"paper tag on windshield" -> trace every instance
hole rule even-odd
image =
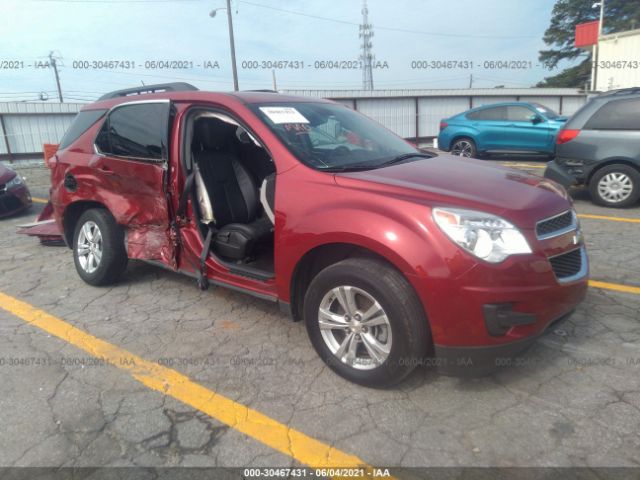
[[[309,123],[309,121],[296,109],[292,107],[259,107],[262,112],[275,124],[296,123]]]

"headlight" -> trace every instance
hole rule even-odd
[[[461,247],[480,259],[492,263],[497,263],[501,262],[511,255],[532,253],[532,251],[527,241],[519,230],[506,220],[491,214],[477,211],[448,208],[434,208],[433,217],[436,223],[448,237]]]
[[[15,187],[20,186],[24,184],[24,182],[20,175],[16,175],[13,179],[6,183],[6,188],[9,189]]]

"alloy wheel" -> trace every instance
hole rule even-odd
[[[466,140],[459,140],[454,143],[451,152],[452,155],[467,157],[472,157],[473,148],[472,144]]]
[[[103,252],[103,248],[102,235],[98,226],[94,221],[88,221],[83,224],[78,235],[76,252],[81,268],[88,273],[92,273],[96,271],[100,265]]]
[[[377,300],[369,293],[359,288],[351,286],[340,286],[332,289],[322,299],[318,313],[318,321],[322,338],[331,352],[339,361],[359,370],[371,370],[385,362],[391,350],[392,342],[391,326],[387,314]]]

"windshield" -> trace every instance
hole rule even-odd
[[[544,115],[547,119],[551,119],[551,120],[559,117],[559,115],[554,111],[538,103],[533,103],[532,105],[534,106],[537,111]]]
[[[376,168],[402,155],[423,155],[406,142],[375,122],[343,105],[323,103],[293,102],[283,102],[276,104],[251,105],[252,110],[279,138],[297,158],[307,165],[318,170],[336,170],[354,168]]]

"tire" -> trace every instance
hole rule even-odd
[[[456,139],[452,142],[450,153],[456,156],[461,156],[469,158],[477,158],[478,153],[477,148],[475,142],[471,138],[465,137],[461,137]]]
[[[313,279],[305,295],[303,310],[308,335],[317,353],[332,370],[349,381],[369,387],[380,388],[388,387],[402,381],[426,355],[431,342],[428,322],[421,303],[407,280],[397,271],[378,259],[351,258],[339,262],[324,269]],[[354,298],[355,308],[351,308],[351,315],[342,305],[350,303],[345,298]],[[382,308],[367,321],[361,320],[366,313],[375,312],[378,308]],[[325,324],[331,324],[334,328],[320,328],[321,321]],[[320,313],[321,307],[325,313],[322,320]],[[347,347],[354,346],[354,351]]]
[[[589,182],[589,190],[592,200],[596,203],[603,206],[617,208],[623,208],[631,206],[638,202],[640,198],[640,174],[635,168],[622,164],[612,164],[604,167],[596,171]]]
[[[91,209],[84,212],[80,217],[75,228],[73,240],[73,254],[75,266],[79,275],[87,284],[97,286],[114,284],[124,271],[128,260],[124,244],[124,234],[122,229],[115,221],[111,214],[106,209]]]

